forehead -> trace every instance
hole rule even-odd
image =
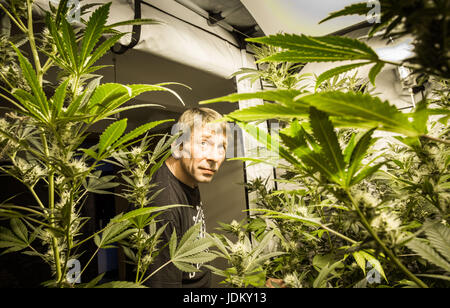
[[[195,138],[212,138],[216,139],[218,138],[222,139],[226,139],[226,130],[223,129],[223,127],[217,124],[207,124],[197,129],[194,128],[193,134],[190,135],[194,137]]]

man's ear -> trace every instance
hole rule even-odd
[[[171,145],[172,157],[178,160],[179,159],[181,158],[182,154],[181,155],[182,145],[178,144],[175,142],[174,141]]]

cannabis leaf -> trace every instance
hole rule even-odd
[[[182,271],[187,272],[197,272],[200,270],[191,264],[195,263],[203,263],[211,261],[216,258],[215,254],[205,251],[213,244],[209,237],[199,238],[200,232],[201,224],[196,224],[189,229],[182,237],[177,245],[177,239],[176,230],[173,232],[169,242],[170,257],[173,264]]]
[[[16,218],[12,218],[10,221],[10,229],[0,226],[0,248],[9,248],[2,252],[2,254],[23,250],[29,246],[33,240],[35,236],[29,237],[28,232],[26,227],[20,219]]]
[[[260,38],[253,38],[247,39],[247,41],[260,43],[281,48],[281,51],[263,59],[259,59],[257,62],[297,62],[303,63],[314,62],[328,62],[352,60],[352,61],[359,60],[364,61],[358,63],[341,66],[327,71],[321,74],[318,78],[316,84],[316,88],[323,82],[333,77],[361,66],[370,64],[374,64],[370,74],[370,81],[374,84],[376,75],[380,72],[384,65],[374,50],[364,43],[358,40],[345,37],[331,36],[315,37],[303,35],[287,34],[278,34]]]
[[[427,237],[428,241],[424,241],[420,239],[416,238],[406,244],[406,246],[418,254],[423,258],[442,269],[448,274],[450,271],[450,228],[439,223],[426,223],[423,228]],[[448,275],[443,276],[435,275],[435,278],[439,278],[449,280],[450,278]]]

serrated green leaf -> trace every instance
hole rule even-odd
[[[298,215],[280,212],[275,211],[266,209],[254,209],[250,210],[253,211],[262,212],[271,217],[292,220],[297,221],[313,226],[322,226],[322,225],[319,218],[313,218],[303,217]]]
[[[174,121],[170,119],[168,120],[156,121],[144,124],[136,128],[130,132],[124,135],[123,137],[116,141],[115,145],[114,143],[114,148],[115,148],[124,144],[136,138],[145,133],[151,129],[163,123]]]
[[[193,226],[186,231],[177,245],[177,250],[175,254],[175,257],[179,251],[183,251],[183,246],[187,245],[194,241],[196,238],[197,240],[200,231],[201,225],[199,224],[197,224]]]
[[[300,165],[299,161],[295,157],[291,155],[291,153],[282,146],[276,136],[272,136],[259,128],[259,127],[241,122],[238,122],[238,125],[246,132],[270,151],[277,153],[284,159],[294,165]]]
[[[298,166],[303,169],[309,168],[313,168],[315,172],[319,172],[329,179],[334,182],[339,182],[339,180],[333,172],[331,172],[326,158],[324,157],[322,153],[315,152],[311,150],[309,146],[306,142],[306,132],[301,128],[296,131],[296,137],[294,138],[285,134],[281,131],[279,135],[285,146],[289,149],[288,154],[292,159],[288,161],[295,166]],[[317,145],[311,145],[316,151],[317,149]],[[296,158],[297,156],[301,161],[300,163]],[[283,153],[280,149],[280,154]]]
[[[379,129],[387,131],[399,133],[411,137],[416,137],[421,134],[414,128],[406,115],[402,113],[394,106],[387,101],[382,102],[379,98],[366,94],[347,92],[349,93],[337,92],[323,92],[305,96],[299,99],[303,102],[311,105],[322,111],[326,112],[331,115],[342,117],[346,119],[355,119],[361,121],[366,121],[372,124],[377,123]]]
[[[89,156],[95,159],[97,159],[97,157],[98,157],[96,152],[94,150],[90,149],[79,149]]]
[[[91,113],[97,113],[98,108],[106,109],[113,102],[123,97],[130,98],[131,96],[131,89],[123,85],[115,83],[107,83],[99,86],[95,88],[95,90],[90,98],[87,106],[88,110],[87,111]]]
[[[283,252],[271,252],[266,254],[265,254],[258,257],[253,260],[252,265],[253,266],[248,267],[249,272],[250,271],[253,270],[257,267],[262,265],[265,261],[275,257],[280,256],[287,253]]]
[[[217,255],[213,253],[207,252],[198,252],[198,253],[181,257],[177,257],[177,261],[174,262],[183,262],[187,263],[200,264],[212,261],[213,260],[217,257]]]
[[[55,17],[56,17],[56,25],[58,25],[59,26],[62,20],[66,18],[69,8],[68,1],[70,0],[60,0],[59,3]]]
[[[351,152],[349,161],[348,165],[347,180],[347,186],[350,182],[354,175],[359,169],[361,162],[367,153],[368,149],[373,143],[372,135],[375,129],[371,129],[364,134],[359,140]]]
[[[67,55],[70,61],[70,66],[73,71],[78,72],[79,68],[78,46],[73,29],[66,19],[63,19],[61,25],[61,30],[60,32],[62,36],[62,41],[64,45],[66,51],[66,55]]]
[[[381,62],[379,62],[375,64],[371,69],[368,76],[369,76],[369,79],[373,86],[374,85],[375,87],[375,80],[377,76],[381,71],[385,65],[385,63]]]
[[[380,262],[373,256],[366,251],[360,251],[360,253],[372,266],[386,281],[388,281]]]
[[[362,15],[366,16],[368,13],[370,9],[367,4],[366,2],[362,3],[358,3],[350,5],[341,10],[332,13],[327,17],[319,22],[319,24],[320,24],[329,20],[332,19],[342,16],[355,15]]]
[[[103,154],[108,148],[110,146],[120,138],[125,130],[127,126],[127,118],[120,120],[113,123],[109,126],[107,127],[105,131],[101,134],[99,142],[99,149],[98,151],[99,155]]]
[[[177,238],[176,229],[174,228],[170,239],[169,242],[169,250],[170,256],[174,256],[176,251],[177,245]]]
[[[62,82],[60,86],[56,89],[55,93],[51,100],[52,104],[51,108],[52,112],[52,116],[54,119],[58,117],[62,109],[66,97],[67,89],[69,83],[69,79],[65,80],[67,81]]]
[[[56,47],[57,48],[59,57],[57,55],[56,57],[52,56],[52,59],[62,67],[66,68],[69,70],[71,69],[68,64],[69,62],[69,58],[66,51],[64,44],[64,43],[61,37],[57,26],[58,22],[53,20],[51,14],[47,11],[45,21],[46,19],[46,24],[52,37]]]
[[[406,246],[412,250],[420,255],[421,257],[435,265],[443,269],[448,272],[450,272],[450,263],[448,262],[442,257],[430,246],[417,239],[414,239],[406,244]]]
[[[365,60],[365,59],[356,54],[350,55],[346,53],[328,52],[321,52],[313,53],[305,51],[283,51],[273,55],[257,61],[257,63],[272,62],[299,62],[303,63],[316,62],[333,62],[345,60]]]
[[[416,106],[415,110],[413,114],[413,120],[412,124],[417,130],[423,134],[427,134],[427,125],[430,113],[428,108],[427,110],[428,101],[424,99],[419,102]]]
[[[364,255],[363,255],[359,252],[355,252],[352,254],[359,267],[363,270],[364,275],[366,275],[366,264],[365,260]]]
[[[356,134],[354,133],[352,133],[351,137],[344,150],[343,154],[345,163],[348,164],[350,160],[350,158],[355,146],[356,146]]]
[[[117,27],[127,25],[144,25],[157,24],[161,24],[161,22],[153,19],[132,19],[134,20],[129,20],[107,25],[102,29],[107,30]]]
[[[208,238],[199,238],[201,239],[191,240],[189,242],[183,243],[182,244],[180,240],[180,244],[175,255],[177,260],[186,262],[189,262],[184,260],[185,257],[194,255],[202,252],[211,246],[212,244],[211,240]]]
[[[110,9],[111,3],[107,3],[94,11],[89,20],[87,24],[81,45],[82,45],[80,55],[80,64],[83,65],[91,52],[101,37],[106,23],[108,18]]]
[[[439,223],[436,223],[431,225],[429,224],[425,225],[425,233],[430,242],[431,245],[446,258],[449,263],[450,261],[450,228],[443,225]]]
[[[24,110],[26,110],[31,114],[29,115],[33,116],[43,122],[47,121],[45,116],[40,109],[39,104],[36,100],[36,98],[31,94],[21,89],[12,89],[11,93],[21,104],[24,108]]]
[[[327,283],[328,277],[334,270],[336,268],[342,266],[342,262],[341,261],[337,261],[331,265],[328,264],[321,269],[316,279],[314,280],[313,285],[314,288],[325,288]]]
[[[360,62],[362,63],[358,63],[341,66],[328,70],[323,73],[317,78],[316,83],[316,88],[325,81],[335,76],[339,76],[341,74],[352,70],[357,68],[372,63],[370,62]]]
[[[14,218],[10,220],[11,229],[18,238],[25,243],[28,243],[28,231],[26,227],[20,219]]]
[[[38,109],[44,116],[47,121],[49,114],[49,109],[47,99],[44,92],[42,87],[39,82],[37,75],[33,67],[26,57],[24,57],[20,51],[16,46],[12,45],[18,57],[21,69],[23,74],[35,97],[35,101],[36,101],[38,105]]]
[[[303,93],[302,91],[298,90],[291,89],[291,90],[278,89],[276,90],[267,90],[258,92],[250,93],[240,93],[232,94],[225,96],[208,100],[201,101],[199,104],[207,104],[221,102],[236,102],[254,99],[260,99],[268,101],[275,101],[281,103],[286,106],[291,105],[296,97]]]
[[[306,117],[308,113],[308,108],[300,106],[290,106],[286,107],[282,105],[270,103],[265,103],[265,104],[234,111],[226,115],[226,118],[233,119],[243,122],[248,122],[264,120],[271,119],[281,119],[302,118]]]
[[[320,111],[313,107],[310,110],[310,123],[313,130],[314,136],[318,141],[325,158],[330,162],[329,166],[332,167],[330,171],[338,176],[338,183],[343,181],[345,172],[345,164],[341,149],[333,126],[326,113]]]
[[[110,222],[101,234],[101,238],[98,234],[94,238],[95,244],[100,248],[107,248],[111,244],[116,242],[122,239],[136,231],[132,229],[127,230],[131,224],[127,221],[117,223],[115,222]]]
[[[358,40],[345,37],[329,36],[313,37],[313,36],[290,34],[277,34],[264,37],[247,39],[247,41],[260,43],[277,47],[282,48],[286,50],[298,52],[304,54],[309,54],[312,56],[320,56],[320,53],[327,54],[339,54],[351,56],[366,56],[371,55],[370,60],[373,57],[377,57],[374,51],[364,43]],[[341,60],[345,60],[342,57]]]
[[[252,252],[252,256],[254,257],[258,257],[263,250],[265,249],[270,242],[273,237],[274,233],[273,231],[269,231],[271,232],[267,232],[266,234],[256,246],[254,250]]]
[[[200,270],[196,267],[189,263],[176,261],[173,261],[173,264],[180,270],[184,272],[199,272]]]
[[[215,236],[208,235],[210,238],[212,242],[215,246],[216,247],[220,250],[224,257],[229,259],[230,257],[228,251],[223,243],[218,237],[214,235]]]
[[[130,220],[131,219],[142,215],[146,215],[152,213],[165,210],[176,207],[188,207],[188,205],[174,204],[176,205],[171,205],[156,207],[146,207],[134,210],[131,211],[125,214],[118,217],[112,219],[111,221],[115,223],[118,223]]]
[[[272,61],[279,62],[323,62],[334,61],[357,60],[368,60],[372,62],[378,61],[378,55],[368,45],[358,40],[345,37],[330,36],[316,37],[303,35],[287,34],[279,34],[266,37],[246,39],[249,41],[279,47],[285,50],[280,52],[259,60],[256,62],[268,62]]]
[[[111,47],[121,39],[127,33],[119,33],[121,34],[116,34],[112,36],[106,40],[98,47],[95,50],[87,60],[85,60],[84,66],[84,70],[85,70],[95,64],[105,53],[109,51]]]
[[[370,166],[372,165],[366,166],[362,169],[351,179],[350,186],[356,185],[357,184],[366,178],[368,178],[373,175],[376,171],[378,171],[385,162],[383,162]]]

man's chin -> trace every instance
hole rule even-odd
[[[197,180],[198,183],[209,183],[213,180],[213,176],[200,176],[202,177],[198,177]]]

